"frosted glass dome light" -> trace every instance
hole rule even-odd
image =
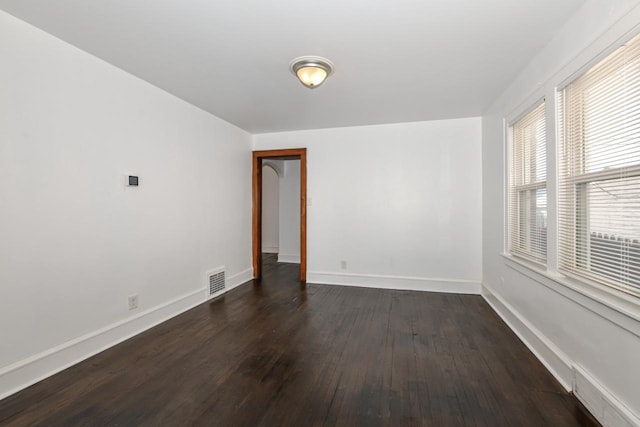
[[[304,56],[293,60],[290,65],[290,69],[303,85],[309,88],[313,89],[321,85],[325,80],[329,76],[333,73],[333,64],[328,60],[324,58],[313,56]]]

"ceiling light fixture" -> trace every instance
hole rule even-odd
[[[304,86],[313,89],[321,85],[329,75],[330,76],[333,72],[334,65],[328,60],[324,58],[315,56],[305,56],[294,59],[290,64],[290,69],[297,77]]]

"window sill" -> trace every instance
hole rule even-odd
[[[605,286],[595,285],[555,272],[548,271],[541,265],[530,262],[507,253],[502,253],[506,266],[513,269],[544,286],[625,329],[640,338],[640,298],[635,297]]]

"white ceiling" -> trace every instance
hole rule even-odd
[[[558,30],[583,0],[145,0],[0,0],[0,8],[252,133],[478,116]],[[303,87],[288,70],[291,59],[305,55],[321,55],[335,63],[335,72],[322,87],[312,90]]]

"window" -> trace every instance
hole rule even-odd
[[[538,262],[546,263],[547,231],[546,153],[545,102],[542,103],[512,125],[512,151],[509,190],[509,252],[516,255]]]
[[[560,148],[559,153],[559,266],[562,271],[640,296],[640,35],[621,47],[564,88],[559,95]]]

